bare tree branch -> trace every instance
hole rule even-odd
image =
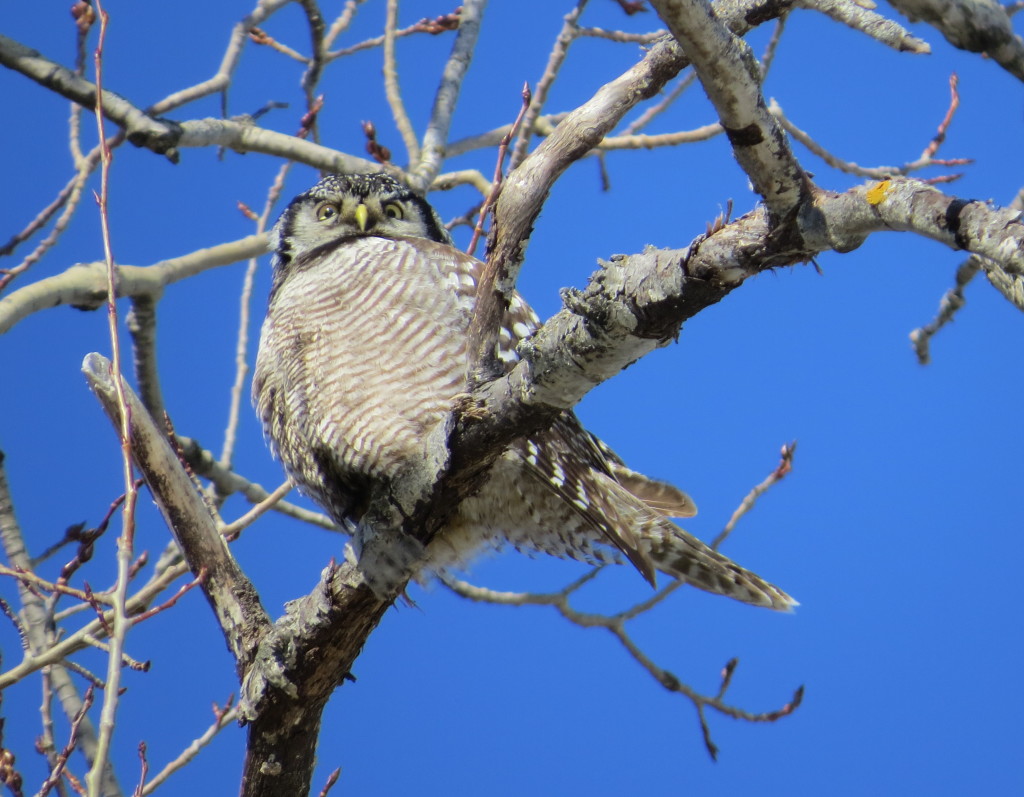
[[[208,510],[163,435],[132,391],[126,385],[122,388],[128,402],[131,448],[135,462],[142,473],[168,525],[182,549],[194,575],[206,568],[208,575],[202,586],[242,673],[253,658],[259,641],[266,632],[270,622],[254,589],[231,555]],[[120,423],[113,375],[108,361],[97,353],[86,357],[82,367],[89,385],[113,422]]]
[[[794,6],[820,12],[839,22],[861,32],[898,51],[919,54],[931,53],[931,47],[925,42],[913,36],[901,26],[871,10],[867,3],[858,3],[851,0],[794,0]]]
[[[980,257],[972,255],[958,267],[955,277],[955,285],[941,298],[938,314],[930,323],[911,332],[909,336],[920,364],[927,365],[930,361],[930,341],[935,334],[952,320],[957,312],[966,302],[964,294],[966,287],[974,277],[984,266],[984,260]],[[1024,187],[1017,194],[1009,206],[1013,210],[1024,211]]]
[[[716,111],[730,141],[737,161],[751,179],[755,191],[762,196],[771,214],[778,220],[784,220],[809,194],[809,182],[792,153],[784,133],[768,111],[760,91],[760,70],[748,45],[734,34],[717,18],[706,0],[651,0],[691,61]]]
[[[514,170],[525,158],[538,119],[547,101],[549,92],[567,56],[569,47],[578,35],[578,21],[588,0],[578,0],[576,6],[563,17],[563,27],[556,38],[543,73],[532,93],[532,98],[521,124],[510,162],[510,170]]]
[[[68,305],[82,309],[98,309],[107,301],[107,287],[104,263],[97,263],[74,265],[61,274],[39,280],[0,299],[0,334],[7,331],[17,323],[33,313],[60,305]],[[237,241],[212,247],[144,267],[122,265],[118,267],[119,296],[137,297],[144,296],[158,297],[166,286],[209,269],[230,264],[266,253],[270,246],[266,235],[254,235]]]
[[[474,53],[479,33],[485,0],[468,0],[463,4],[459,19],[459,27],[451,53],[441,76],[419,158],[414,164],[409,177],[410,185],[422,192],[431,184],[441,170],[444,158],[450,126],[460,91]]]
[[[20,73],[49,89],[87,108],[95,108],[97,104],[97,86],[37,52],[5,36],[0,35],[0,64]],[[104,115],[124,129],[132,143],[146,146],[159,154],[164,154],[173,162],[177,162],[176,140],[179,136],[176,123],[151,117],[115,93],[106,91],[102,95],[102,104]]]
[[[984,53],[1011,74],[1024,82],[1024,42],[1014,32],[1007,10],[997,0],[892,0],[893,7],[913,21],[921,20],[935,27],[955,47],[972,52]]]
[[[386,0],[387,6],[384,40],[384,63],[383,70],[385,94],[392,113],[392,117],[405,145],[409,164],[411,168],[419,162],[420,151],[417,137],[404,105],[401,95],[395,49],[395,43],[398,15],[398,0]]]
[[[79,716],[77,741],[90,764],[96,760],[97,735],[93,725],[83,710],[83,699],[66,669],[59,664],[61,657],[51,659],[50,681],[69,722]],[[23,642],[28,645],[25,655],[26,661],[53,649],[57,634],[43,600],[19,580],[19,594],[22,605],[20,628],[24,631]],[[7,560],[17,568],[31,573],[32,564],[21,529],[14,512],[13,500],[6,477],[3,452],[0,450],[0,538]],[[103,769],[102,781],[105,794],[116,797],[122,793],[112,767],[107,763]],[[35,671],[22,667],[23,672]],[[0,683],[0,690],[6,684]]]

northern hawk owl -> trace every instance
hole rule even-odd
[[[476,300],[482,262],[458,250],[432,207],[404,184],[385,174],[330,175],[290,202],[273,231],[276,249],[268,313],[263,325],[253,384],[254,403],[274,450],[295,482],[340,524],[358,530],[369,486],[399,478],[406,467],[426,457],[428,443],[469,387],[471,363],[466,336]],[[788,610],[796,603],[784,592],[715,551],[668,520],[695,514],[695,507],[685,492],[631,470],[567,410],[546,430],[517,440],[495,462],[479,492],[464,500],[416,565],[419,577],[466,565],[480,551],[507,546],[595,563],[619,562],[624,555],[652,582],[656,569],[706,590],[760,606]],[[514,292],[503,318],[496,355],[507,370],[518,361],[517,345],[540,327],[540,320],[519,294]]]

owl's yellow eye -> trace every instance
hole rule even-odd
[[[404,216],[403,208],[397,203],[386,203],[383,208],[385,214],[388,218],[401,220]]]
[[[316,217],[318,221],[326,221],[334,217],[338,214],[338,205],[331,203],[324,203],[316,209]]]

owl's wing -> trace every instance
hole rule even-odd
[[[638,514],[655,514],[618,483],[601,451],[593,442],[592,436],[584,430],[573,413],[566,412],[548,429],[534,437],[517,440],[512,447],[524,461],[526,472],[538,480],[554,493],[608,543],[619,549],[651,584],[655,584],[655,566],[641,547],[636,533]]]
[[[578,440],[574,445],[574,453],[582,455],[589,465],[618,483],[630,493],[659,514],[669,517],[693,517],[697,511],[695,503],[685,492],[669,483],[651,478],[628,468],[620,457],[600,439],[583,428],[574,414],[570,413],[565,422],[568,428],[564,429],[571,438],[577,435],[585,436],[587,440]],[[512,369],[520,358],[516,347],[523,339],[532,335],[542,326],[540,319],[518,291],[514,291],[500,329],[497,354],[500,361],[505,364],[506,372]]]

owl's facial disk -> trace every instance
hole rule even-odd
[[[419,213],[419,208],[410,201],[391,196],[366,196],[336,195],[327,197],[305,207],[302,212],[311,214],[314,220],[311,224],[320,228],[314,235],[319,238],[326,233],[330,238],[353,235],[371,235],[383,237],[426,237],[424,220]]]
[[[425,238],[442,243],[451,243],[451,239],[437,215],[426,201],[398,180],[385,173],[329,175],[307,191],[295,198],[283,214],[276,228],[278,265],[284,267],[295,259],[322,246],[354,237],[374,236],[388,238],[396,237]]]

